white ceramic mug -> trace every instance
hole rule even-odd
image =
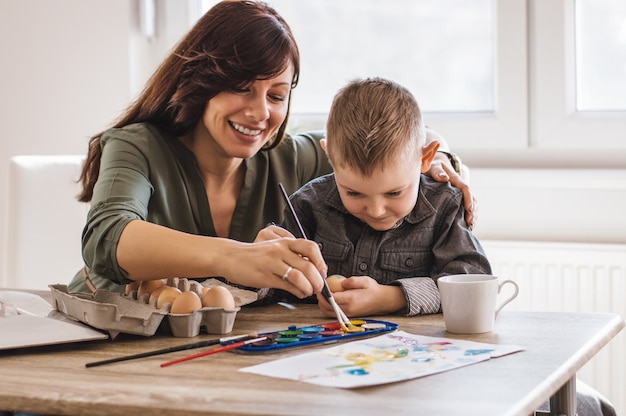
[[[497,276],[476,274],[445,275],[437,280],[440,293],[444,320],[447,332],[465,334],[482,333],[492,331],[498,312],[518,295],[519,287],[513,280],[500,280]],[[497,299],[501,289],[507,282],[514,287],[514,293],[503,301],[501,305],[496,308]]]

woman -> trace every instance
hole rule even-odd
[[[252,1],[224,1],[208,11],[181,41],[154,74],[139,97],[110,129],[93,137],[81,176],[83,188],[79,200],[92,203],[82,239],[85,268],[79,272],[69,286],[70,291],[84,291],[102,288],[120,292],[128,282],[175,277],[200,278],[220,276],[235,284],[259,288],[270,287],[287,290],[301,299],[321,290],[327,269],[315,242],[298,239],[278,227],[268,227],[258,233],[269,222],[282,220],[283,201],[278,185],[282,182],[289,193],[310,180],[332,170],[319,143],[320,135],[307,134],[290,137],[285,134],[292,88],[297,85],[299,74],[299,51],[290,29],[281,16],[265,4]],[[469,192],[465,183],[450,171],[455,184]],[[434,177],[445,171],[441,164],[436,164]]]

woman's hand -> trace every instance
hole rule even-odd
[[[448,159],[445,155],[438,153],[435,157],[427,174],[437,181],[442,182],[450,182],[451,185],[459,189],[463,192],[463,196],[465,211],[465,219],[469,228],[473,229],[477,220],[477,202],[471,191],[469,184],[469,170],[466,165],[461,165],[461,174],[457,173],[452,167]]]
[[[286,290],[301,298],[310,296],[321,291],[327,272],[327,268],[318,245],[312,241],[293,238],[289,232],[277,226],[270,226],[260,232],[255,243],[245,243],[229,239],[189,234],[144,221],[134,220],[125,227],[117,247],[117,256],[119,264],[127,271],[130,280],[149,280],[182,276],[190,278],[205,278],[209,276],[221,276],[233,283],[256,288],[277,288]]]
[[[334,299],[348,317],[362,317],[376,315],[390,314],[406,307],[406,301],[402,290],[397,286],[391,286],[381,285],[369,276],[354,276],[341,281],[344,291],[333,293]],[[331,305],[327,302],[321,294],[317,294],[318,303],[319,307],[325,316],[332,317],[336,316]]]
[[[224,259],[228,264],[224,276],[233,283],[260,288],[270,287],[286,290],[300,298],[304,298],[320,292],[323,286],[323,280],[326,276],[327,267],[323,259],[318,245],[312,241],[290,237],[279,237],[271,233],[282,234],[280,227],[271,226],[275,230],[266,230],[262,237],[260,232],[255,243],[238,243],[231,252],[225,254]],[[261,238],[269,238],[264,241],[260,241]]]

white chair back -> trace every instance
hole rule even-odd
[[[47,290],[49,284],[68,283],[83,264],[81,252],[81,235],[89,205],[78,201],[76,197],[80,190],[80,186],[77,182],[84,159],[83,155],[53,156],[26,155],[12,157],[10,162],[9,182],[6,267],[5,274],[5,286],[10,288]]]

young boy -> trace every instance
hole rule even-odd
[[[334,293],[336,301],[348,316],[365,316],[394,313],[409,315],[436,313],[441,309],[436,279],[442,275],[469,273],[491,273],[490,265],[480,244],[466,224],[461,191],[446,183],[437,182],[422,174],[428,170],[439,146],[436,141],[425,145],[425,130],[417,102],[408,90],[395,82],[379,78],[352,81],[337,93],[333,101],[327,122],[326,137],[321,144],[334,168],[334,173],[313,180],[294,193],[290,199],[308,238],[318,243],[328,267],[328,275],[338,274],[351,277],[342,281],[343,291]],[[297,237],[301,237],[296,221],[287,209],[283,226]],[[318,304],[328,317],[334,316],[332,307],[318,294]]]

